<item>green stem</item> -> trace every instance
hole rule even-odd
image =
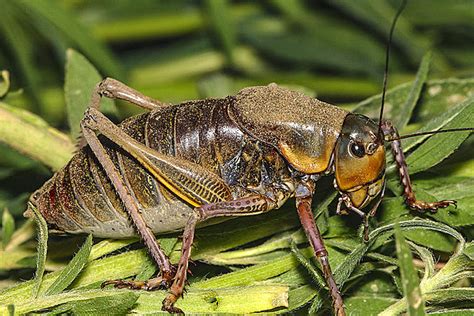
[[[70,139],[64,134],[48,125],[47,123],[37,116],[27,111],[16,109],[4,103],[0,103],[0,141],[8,145],[22,153],[44,164],[54,170],[61,168],[71,157],[74,150],[74,145]]]

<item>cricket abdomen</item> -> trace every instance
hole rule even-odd
[[[290,178],[288,168],[282,156],[271,146],[264,144],[242,131],[229,115],[229,107],[235,100],[232,96],[224,99],[193,101],[132,117],[119,124],[120,128],[140,143],[163,154],[180,157],[205,168],[222,178],[228,185],[234,198],[253,193],[277,195],[276,191],[283,187],[282,183]],[[124,238],[136,235],[135,230],[124,207],[110,181],[89,147],[87,145],[77,153],[66,166],[56,173],[34,196],[32,200],[52,228],[69,233],[90,233],[99,237]],[[138,161],[121,148],[104,137],[98,136],[137,205],[146,223],[154,233],[163,233],[182,230],[194,208],[177,197],[156,180]]]
[[[78,152],[65,167],[59,171],[35,194],[34,203],[44,217],[50,227],[58,231],[70,233],[90,233],[97,237],[120,238],[135,236],[136,232],[116,192],[89,147],[85,147]],[[170,232],[182,229],[192,211],[191,207],[175,197],[172,193],[158,183],[151,175],[123,150],[102,137],[100,137],[127,187],[138,203],[142,216],[149,227],[156,233]],[[126,120],[120,124],[121,128],[137,140],[144,143],[144,130],[148,113]]]

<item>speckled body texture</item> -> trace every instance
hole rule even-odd
[[[274,83],[267,86],[252,87],[241,90],[236,97],[237,101],[234,106],[234,115],[237,121],[252,135],[276,147],[296,170],[309,174],[320,173],[327,169],[330,162],[330,157],[348,112],[337,107],[307,96],[302,93],[281,88]]]
[[[282,153],[282,144],[289,146],[291,152],[302,156],[300,161],[312,160],[318,163],[319,173],[327,168],[346,112],[335,107],[295,92],[279,88],[273,84],[266,87],[245,88],[235,97],[187,102],[130,118],[119,124],[120,128],[136,140],[163,154],[184,158],[205,168],[221,177],[231,190],[233,199],[255,193],[264,194],[278,200],[277,208],[291,195],[294,168],[288,166],[288,160],[297,159]],[[85,147],[78,153],[38,191],[35,203],[52,229],[72,233],[90,233],[100,237],[123,238],[136,235],[124,208],[110,182],[89,148]],[[155,234],[182,230],[192,211],[192,207],[177,197],[162,185],[128,153],[103,137],[99,137],[132,195],[136,198],[145,221]],[[298,167],[298,160],[293,167]]]

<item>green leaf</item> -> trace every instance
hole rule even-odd
[[[38,229],[37,259],[36,264],[37,264],[32,294],[32,299],[38,297],[39,291],[42,284],[44,271],[45,271],[45,266],[47,251],[48,235],[48,231],[47,224],[45,220],[39,211],[31,204],[29,204],[29,208],[34,214],[35,219]]]
[[[15,230],[15,221],[13,217],[8,210],[8,209],[5,208],[3,212],[2,219],[2,245],[3,249],[5,249],[10,241],[11,238]]]
[[[418,186],[415,187],[416,192],[419,199],[432,201],[444,199],[453,199],[457,201],[457,207],[453,207],[440,210],[434,214],[430,214],[428,215],[438,221],[445,223],[453,227],[458,227],[474,225],[474,205],[472,205],[473,198],[471,194],[464,197],[460,197],[465,189],[469,190],[471,184],[474,183],[474,179],[467,181],[461,181],[457,184],[453,182],[453,186],[460,186],[465,184],[466,188],[460,189],[458,193],[449,194],[452,189],[446,188],[445,186],[447,192],[438,191],[442,186],[441,182],[437,188],[431,190],[417,188]],[[437,195],[432,195],[434,191]]]
[[[430,65],[432,54],[430,50],[423,58],[420,65],[415,79],[411,87],[410,91],[406,100],[404,104],[400,107],[395,107],[391,113],[391,120],[394,125],[400,130],[404,128],[408,123],[412,115],[413,110],[418,102],[423,87],[428,77],[428,73],[430,68]]]
[[[349,298],[345,300],[346,311],[348,315],[355,315],[359,314],[370,315],[376,315],[385,308],[396,302],[397,300],[393,298],[388,297],[384,297],[376,296],[378,297],[370,296],[364,296],[354,296]]]
[[[103,41],[120,43],[147,39],[168,38],[188,34],[201,29],[205,26],[206,20],[198,8],[190,6],[183,10],[168,12],[159,9],[147,11],[146,14],[132,15],[128,14],[116,15],[112,14],[112,19],[107,18],[95,21],[94,25],[91,25],[91,29],[96,38],[102,39]]]
[[[288,1],[274,0],[270,3],[284,14],[287,23],[283,23],[278,19],[262,17],[247,22],[242,27],[244,35],[254,46],[263,50],[272,56],[301,65],[329,65],[336,69],[343,69],[347,72],[354,71],[372,74],[378,74],[378,70],[382,70],[383,60],[383,50],[382,46],[359,29],[349,26],[342,20],[336,19],[316,11],[310,11],[303,1],[296,0]],[[292,24],[299,26],[298,31],[292,29]]]
[[[404,238],[399,225],[395,225],[395,235],[397,255],[399,262],[404,293],[407,298],[408,310],[408,314],[412,316],[417,315],[425,315],[425,304],[420,290],[418,274],[414,267],[412,254]]]
[[[131,309],[136,302],[140,294],[130,291],[126,292],[121,292],[111,296],[93,296],[89,299],[84,300],[70,301],[54,309],[53,312],[58,312],[76,315],[117,315],[117,316],[124,315]]]
[[[474,313],[474,309],[451,309],[453,310],[442,311],[432,312],[428,314],[430,315],[449,316],[472,316]]]
[[[355,29],[319,14],[311,18],[311,26],[296,32],[291,31],[290,23],[286,23],[277,18],[269,17],[262,17],[250,19],[241,25],[240,29],[246,41],[268,56],[281,62],[310,67],[318,65],[351,72],[360,72],[372,74],[378,73],[382,66],[383,49],[377,42]],[[277,2],[286,4],[285,8],[293,6],[285,0]],[[335,42],[334,38],[341,39]]]
[[[145,260],[150,260],[145,250],[133,250],[112,256],[107,257],[92,261],[86,267],[70,287],[75,288],[84,288],[95,284],[99,284],[105,280],[118,279],[123,279],[138,274],[142,265]],[[36,285],[35,280],[23,282],[11,288],[0,292],[0,302],[7,304],[14,303],[20,300],[23,301],[31,299],[31,293]],[[40,290],[44,290],[51,285],[60,273],[60,271],[55,271],[44,276]]]
[[[433,255],[429,249],[425,248],[417,245],[417,244],[407,241],[407,244],[414,250],[415,250],[425,266],[423,278],[421,282],[422,283],[432,276],[435,272],[435,264],[434,260]]]
[[[258,285],[246,287],[235,287],[199,290],[193,290],[191,286],[183,299],[178,300],[175,306],[181,308],[186,314],[191,313],[201,313],[208,314],[212,313],[219,314],[225,313],[238,314],[250,314],[256,312],[268,311],[288,306],[288,287],[283,285]],[[164,291],[156,291],[154,292],[145,292],[141,294],[132,312],[138,314],[146,314],[155,313],[162,308],[162,301],[167,293]]]
[[[0,80],[0,98],[4,97],[7,93],[8,92],[10,87],[10,83],[9,72],[5,70],[2,70],[0,73],[2,80],[1,82]]]
[[[440,289],[426,293],[426,301],[436,302],[437,305],[456,302],[474,302],[474,288],[458,288],[455,287],[447,289]]]
[[[424,122],[442,115],[452,107],[467,100],[474,92],[474,78],[460,79],[450,78],[441,80],[429,80],[425,85],[420,98],[422,101],[417,107],[417,115],[420,121]],[[406,101],[413,83],[405,83],[388,90],[386,96],[386,100],[384,118],[390,120],[392,117],[392,110],[402,106]],[[381,93],[366,99],[359,103],[352,111],[363,114],[373,118],[377,118],[379,114],[381,101]],[[439,126],[434,127],[439,128]]]
[[[35,110],[39,110],[37,109],[39,98],[39,84],[40,78],[38,70],[35,66],[33,54],[34,49],[30,40],[27,34],[27,26],[22,22],[21,17],[16,7],[16,2],[2,2],[2,9],[0,12],[0,32],[2,32],[2,38],[7,44],[6,48],[8,49],[15,58],[18,66],[28,85],[27,91],[30,93],[34,101],[31,107]]]
[[[312,263],[310,261],[298,248],[296,244],[297,243],[292,243],[291,246],[292,253],[296,255],[295,256],[299,262],[309,273],[313,280],[318,286],[318,287],[327,289],[327,286],[324,278],[318,270],[314,268]]]
[[[207,256],[214,254],[252,242],[262,238],[274,235],[277,231],[281,231],[291,229],[299,225],[299,221],[293,208],[287,204],[280,209],[254,217],[243,217],[215,225],[210,226],[199,230],[196,241],[193,246],[197,249],[193,253],[193,258],[197,260],[203,259]],[[180,252],[174,251],[171,256],[171,260],[175,260],[180,257]],[[265,222],[265,225],[260,224]]]
[[[469,130],[468,132],[444,133],[433,135],[407,158],[406,161],[410,168],[410,173],[413,174],[427,169],[437,164],[454,152],[470,134]],[[463,127],[470,127],[474,121],[474,98],[471,98],[465,102],[469,104],[461,111],[448,123],[443,127],[447,129]]]
[[[54,282],[44,293],[44,295],[53,295],[61,293],[65,289],[74,281],[77,276],[82,270],[87,263],[91,250],[93,241],[92,239],[92,235],[89,235],[86,240],[84,244],[75,256],[61,272]]]
[[[252,284],[256,281],[261,281],[281,274],[297,266],[298,265],[297,261],[291,253],[287,255],[283,256],[278,259],[271,262],[260,264],[229,273],[194,283],[193,286],[202,289],[207,289],[228,287]]]
[[[22,153],[46,165],[55,170],[61,168],[71,157],[75,147],[67,136],[55,129],[47,125],[45,121],[32,113],[14,108],[6,104],[0,102],[0,141],[5,143]]]
[[[469,258],[474,262],[474,245],[472,244],[468,244],[468,246],[466,246],[463,252],[463,254]]]
[[[308,285],[304,285],[296,288],[289,291],[289,305],[287,310],[280,311],[282,315],[290,311],[298,310],[309,302],[314,299],[315,300],[322,301],[322,293],[318,293],[315,289]],[[319,298],[315,298],[316,295]]]
[[[80,122],[82,119],[84,113],[88,106],[95,87],[103,78],[89,61],[81,54],[71,49],[67,49],[67,55],[65,85],[64,87],[69,126],[71,130],[71,134],[74,139],[78,137],[80,133]],[[111,111],[114,107],[113,100],[105,98],[102,103],[104,107],[103,112]]]
[[[128,239],[120,239],[116,240],[112,239],[106,239],[101,241],[93,246],[91,250],[89,260],[91,261],[99,258],[129,245],[138,241],[138,238],[132,238]]]
[[[387,37],[388,29],[387,21],[392,20],[396,12],[397,7],[386,1],[359,1],[355,2],[350,0],[336,0],[331,4],[338,6],[345,14],[349,14],[352,18],[356,19],[362,23],[370,25],[375,30]],[[393,36],[393,45],[405,51],[407,57],[415,63],[417,63],[426,49],[430,44],[428,39],[414,31],[413,27],[406,17],[407,11],[411,11],[411,6],[410,9],[405,10],[399,18]]]
[[[154,261],[150,259],[145,261],[142,265],[140,271],[135,278],[135,280],[147,280],[151,278],[155,273],[157,269],[157,265]],[[159,244],[164,253],[169,256],[177,244],[178,239],[174,237],[164,237],[158,239]]]
[[[60,294],[48,296],[43,296],[34,300],[15,302],[15,311],[20,314],[25,314],[51,308],[63,304],[67,304],[64,307],[60,306],[59,308],[63,313],[69,311],[75,314],[102,315],[110,313],[114,315],[122,315],[131,308],[138,298],[139,293],[133,291],[103,290],[94,290],[90,291],[72,291]],[[115,310],[122,312],[115,314]],[[94,313],[97,309],[99,313]]]

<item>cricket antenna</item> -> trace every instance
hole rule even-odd
[[[406,5],[407,1],[408,0],[402,0],[402,3],[399,8],[392,22],[392,24],[390,30],[388,41],[386,49],[385,68],[384,73],[383,84],[381,104],[380,114],[379,118],[378,133],[379,135],[381,132],[381,125],[382,123],[386,91],[387,87],[387,83],[389,64],[390,51],[391,47],[392,38],[396,23],[399,17]]]
[[[424,132],[420,132],[416,133],[403,135],[398,137],[390,138],[386,139],[386,141],[393,141],[408,138],[425,135],[429,135],[434,134],[452,132],[472,131],[474,131],[474,127],[467,127],[463,128],[457,128],[440,130]]]

